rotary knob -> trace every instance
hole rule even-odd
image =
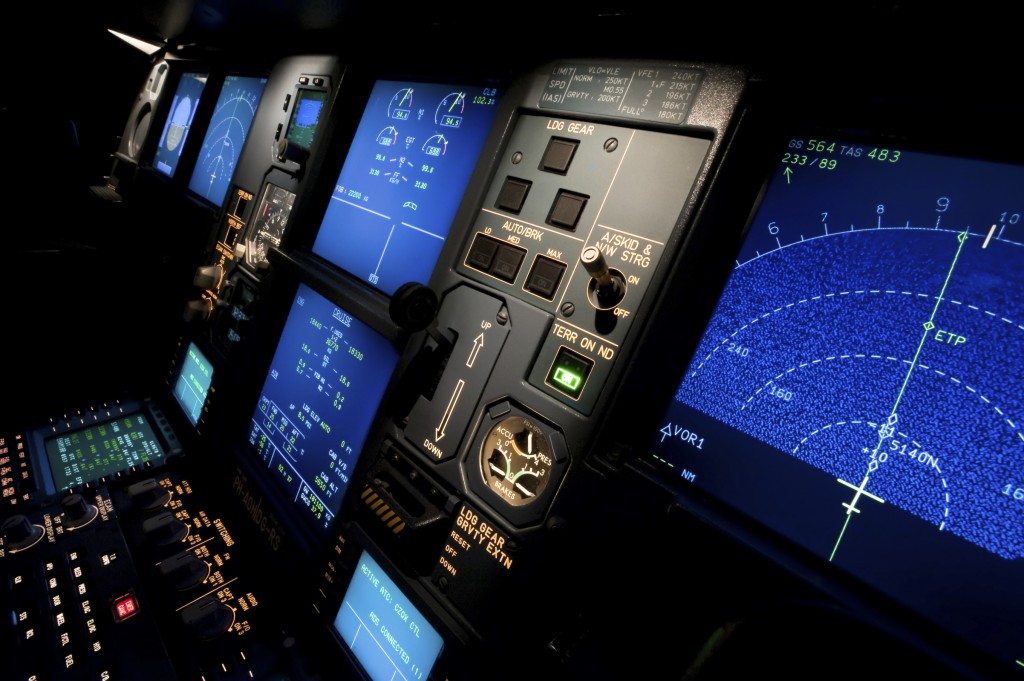
[[[222,265],[208,265],[199,267],[194,276],[193,285],[203,289],[213,290],[219,287],[224,277],[225,270]]]
[[[227,632],[234,623],[235,615],[234,610],[212,596],[206,596],[183,610],[181,616],[183,622],[196,638],[202,641],[213,639]]]
[[[134,507],[139,510],[148,511],[156,509],[166,505],[172,496],[170,490],[163,487],[154,479],[149,479],[134,484],[128,487],[126,491],[130,498]]]
[[[2,531],[6,548],[9,553],[14,553],[28,549],[40,541],[44,533],[43,527],[31,523],[25,515],[17,514],[6,519],[2,525]]]
[[[63,524],[66,530],[75,530],[85,526],[95,520],[98,515],[98,509],[95,505],[89,504],[85,498],[80,494],[74,493],[61,500],[61,505],[63,512]]]
[[[143,522],[142,529],[146,536],[156,545],[168,545],[182,540],[188,535],[188,527],[169,512],[164,512]]]
[[[189,550],[178,554],[160,562],[159,569],[162,576],[169,580],[172,586],[178,590],[187,590],[203,582],[211,573],[210,565],[199,558]]]

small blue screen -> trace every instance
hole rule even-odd
[[[312,249],[314,253],[390,295],[408,281],[428,282],[495,115],[498,94],[493,88],[387,81],[379,81],[374,87],[342,169]]]
[[[300,285],[288,316],[251,421],[249,442],[296,506],[320,531],[328,528],[335,517],[399,355],[393,343],[306,285]]]
[[[190,422],[193,426],[197,425],[209,391],[212,383],[213,367],[196,345],[190,342],[182,361],[174,388],[174,397]]]
[[[324,105],[326,100],[327,92],[322,90],[300,89],[297,94],[292,116],[286,134],[287,139],[299,146],[306,149],[310,149],[315,139]]]
[[[221,205],[227,192],[267,82],[267,78],[228,75],[225,79],[188,186],[191,191],[217,205]]]
[[[185,72],[180,78],[155,154],[153,164],[156,170],[169,177],[173,177],[186,142],[189,131],[207,81],[207,73]]]
[[[427,678],[443,647],[443,639],[371,556],[364,550],[333,625],[373,681],[391,681],[397,679],[421,680]]]

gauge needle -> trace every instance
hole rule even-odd
[[[516,482],[515,486],[524,496],[532,497],[536,496],[535,494],[526,488],[520,483]]]

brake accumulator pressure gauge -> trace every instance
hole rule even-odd
[[[542,516],[563,472],[568,459],[561,434],[543,422],[511,408],[507,401],[490,410],[490,414],[500,414],[487,425],[477,451],[475,464],[479,473],[479,487],[488,489],[488,499],[493,502],[495,496],[505,503],[496,505],[512,521],[524,521]]]
[[[520,506],[534,501],[544,490],[549,482],[554,461],[551,454],[550,447],[542,430],[532,422],[520,416],[507,418],[493,426],[484,443],[481,455],[481,466],[483,475],[489,487],[513,506]]]

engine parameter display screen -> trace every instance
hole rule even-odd
[[[378,81],[372,91],[312,248],[313,252],[389,295],[409,281],[427,284],[494,118],[498,97],[496,89],[442,84]]]
[[[948,156],[855,141],[803,136],[788,140],[709,324],[647,451],[649,460],[682,488],[693,485],[730,505],[1008,663],[1022,659],[1021,615],[1024,611],[1024,253],[1024,166]]]

